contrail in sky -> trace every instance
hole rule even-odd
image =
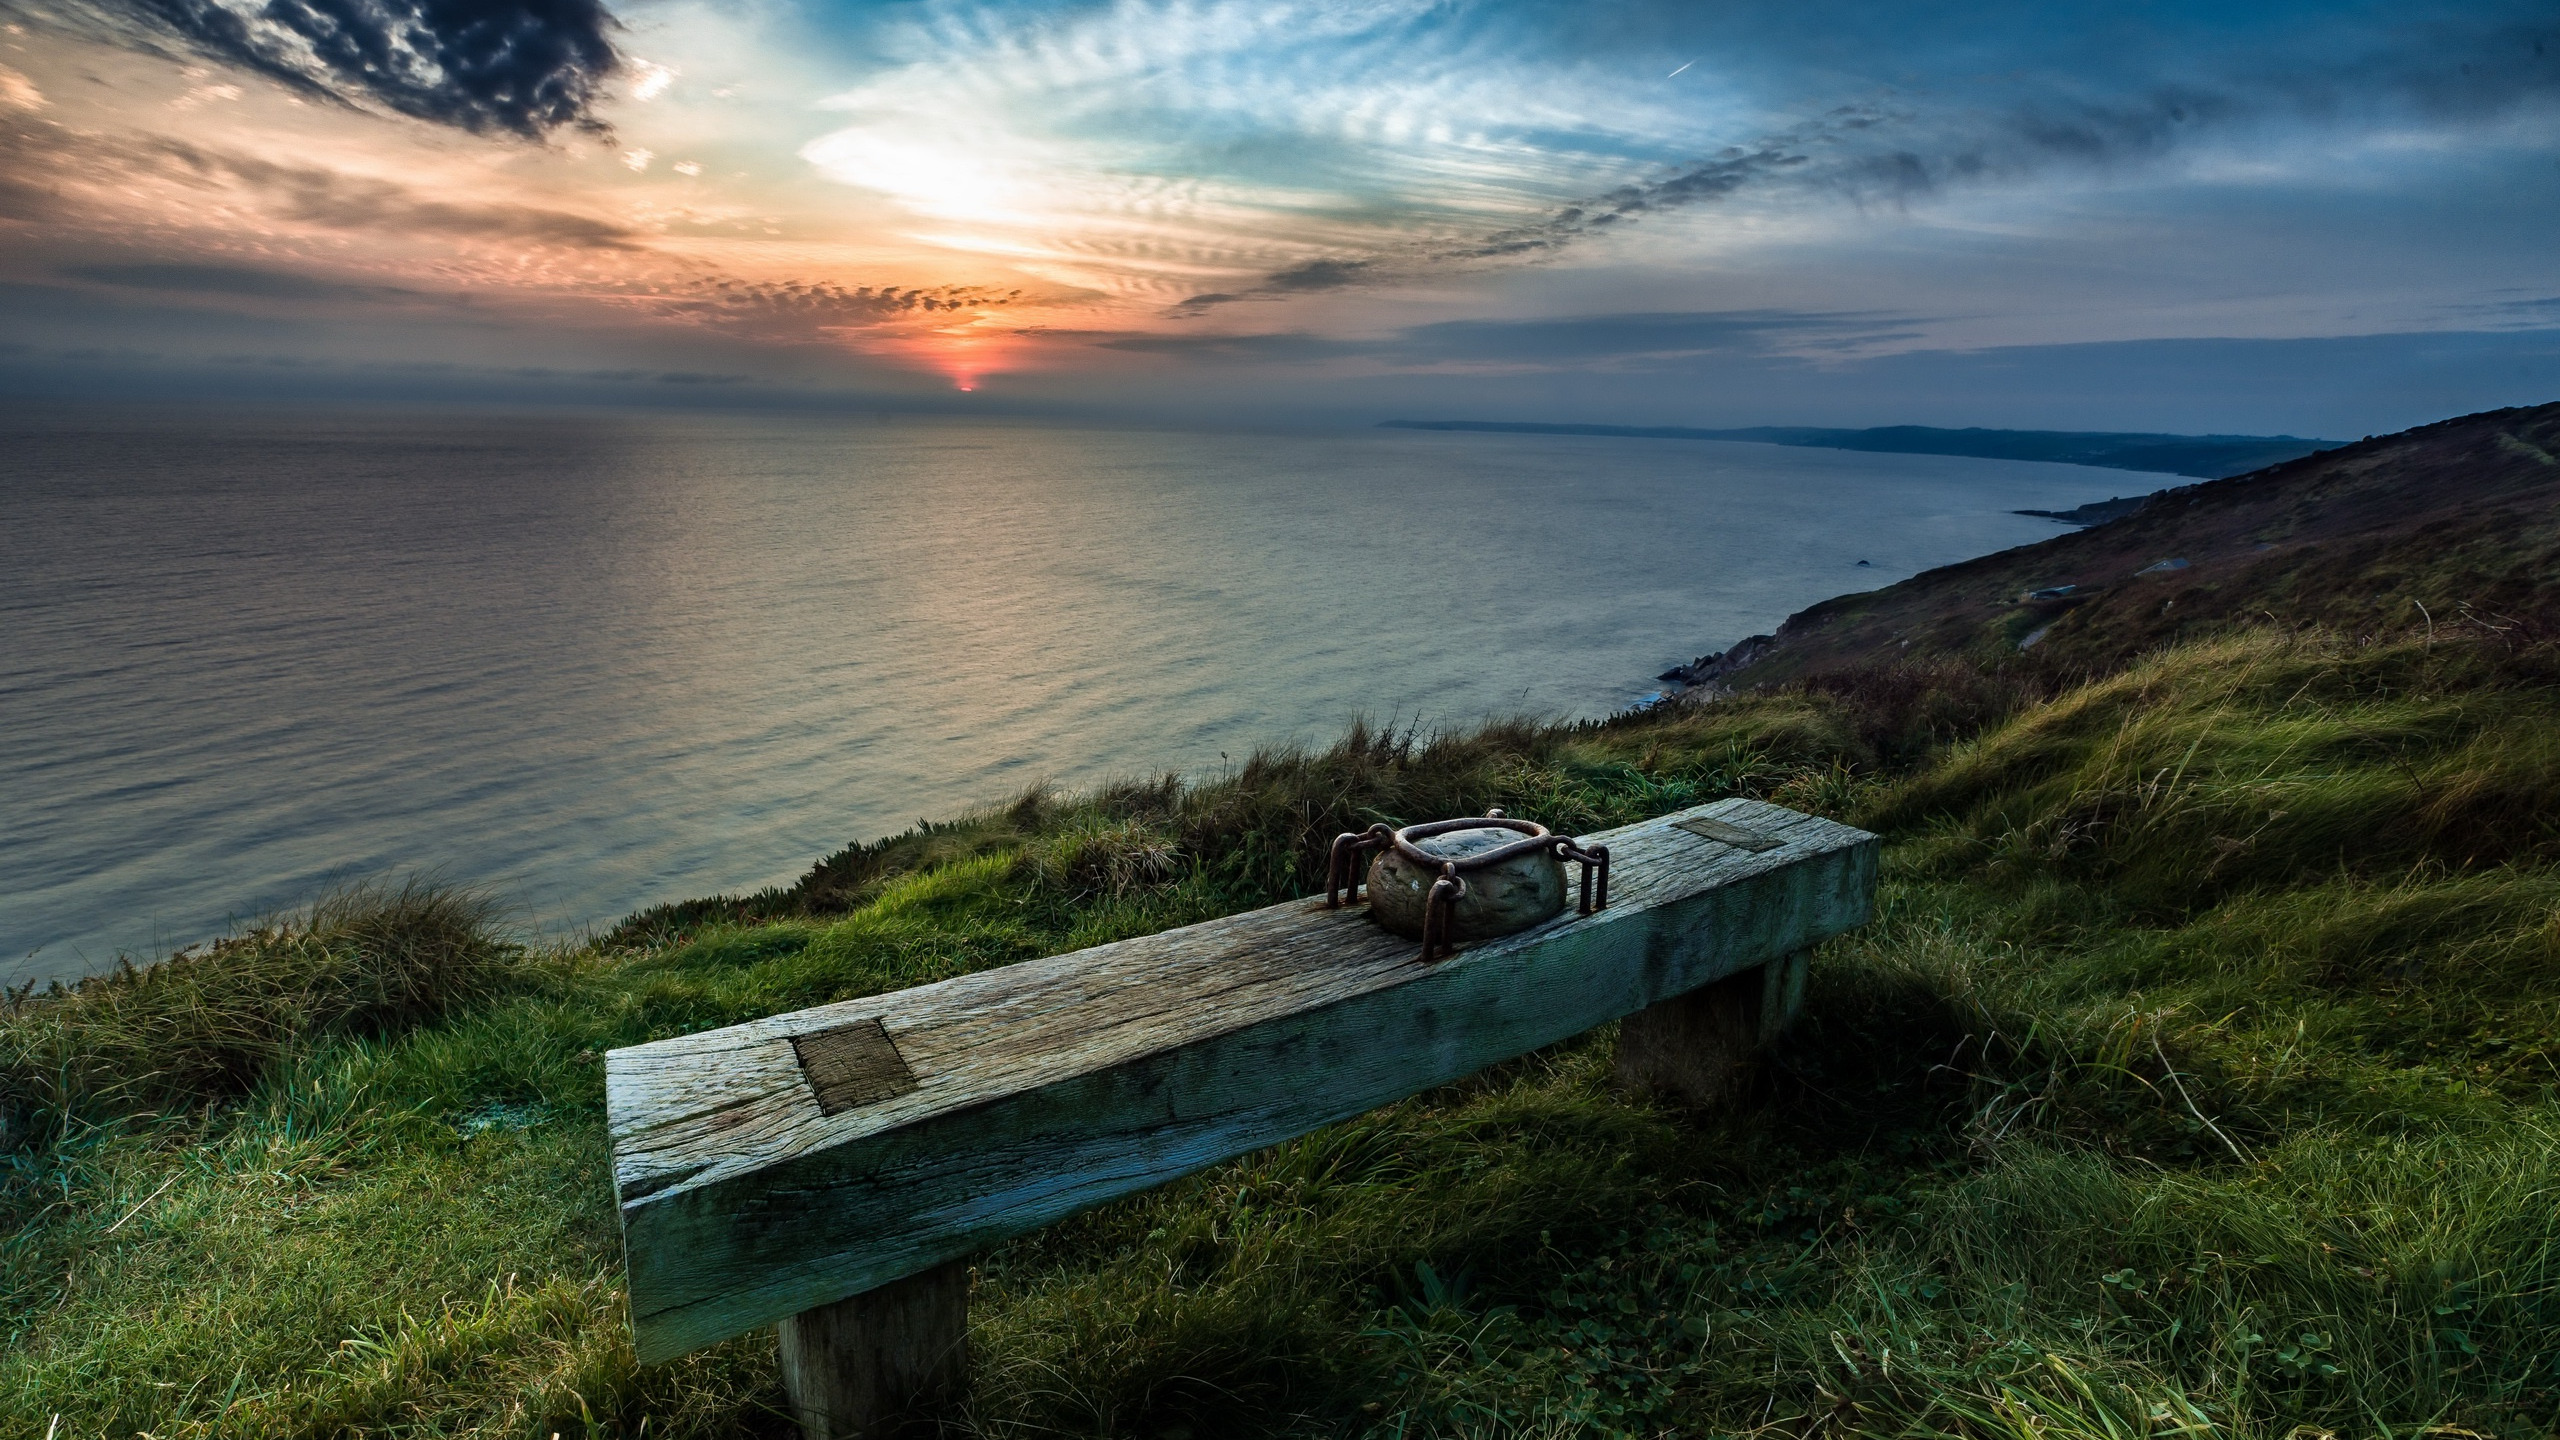
[[[1676,78],[1676,76],[1695,64],[1694,60],[1682,65],[1669,74],[1666,78]]]

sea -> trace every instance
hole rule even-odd
[[[528,937],[568,937],[649,904],[788,882],[824,853],[1025,792],[1173,771],[1212,778],[1262,746],[1327,744],[1354,717],[1430,731],[1497,716],[1600,717],[1650,700],[1657,671],[1764,630],[1808,603],[2058,533],[2017,508],[2059,509],[2174,481],[2074,466],[1695,441],[1384,430],[1187,430],[947,417],[65,406],[0,410],[0,983],[67,979],[206,939],[357,880],[428,874],[496,890]]]

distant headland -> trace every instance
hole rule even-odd
[[[2288,436],[2190,435],[1891,426],[1860,429],[1757,427],[1735,429],[1450,420],[1388,420],[1380,428],[1731,441],[1889,453],[1912,453],[2055,462],[2217,479],[2245,473],[2340,446],[2349,442]]]
[[[1719,691],[1839,674],[1854,668],[1955,661],[1997,668],[2032,650],[2034,664],[2063,675],[2110,673],[2165,648],[2261,623],[2352,636],[2463,625],[2511,643],[2556,632],[2560,615],[2560,403],[2459,416],[2251,474],[2043,513],[2087,528],[1925,572],[1881,589],[1844,594],[1795,613],[1776,629],[1663,672],[1659,679]]]

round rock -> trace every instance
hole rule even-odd
[[[1562,862],[1549,847],[1460,874],[1467,890],[1454,907],[1451,939],[1486,939],[1527,929],[1563,912],[1567,887]],[[1428,893],[1441,872],[1437,863],[1425,869],[1389,845],[1373,860],[1367,879],[1372,919],[1396,933],[1414,938],[1422,936]],[[1523,840],[1522,833],[1497,826],[1447,832],[1414,842],[1418,848],[1443,860],[1461,860]]]

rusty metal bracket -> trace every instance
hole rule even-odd
[[[1393,843],[1397,833],[1382,822],[1372,825],[1366,832],[1351,832],[1338,835],[1331,847],[1328,870],[1327,909],[1338,909],[1347,900],[1356,902],[1360,897],[1363,869],[1362,862],[1368,851]]]
[[[1606,845],[1582,846],[1568,838],[1559,837],[1557,849],[1560,858],[1575,861],[1582,866],[1578,914],[1588,915],[1606,907],[1608,902],[1609,850]]]

